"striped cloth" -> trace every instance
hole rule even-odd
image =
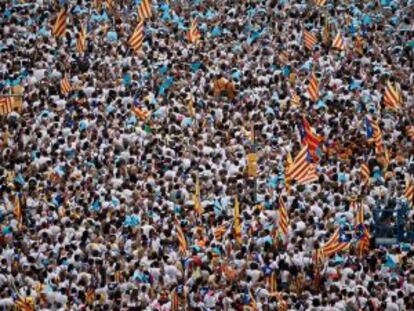
[[[201,215],[203,213],[203,209],[201,204],[200,195],[200,187],[199,178],[197,175],[196,179],[195,192],[193,196],[194,208],[194,209],[198,215]]]
[[[322,136],[317,135],[312,127],[306,117],[303,117],[303,131],[302,144],[307,144],[309,152],[313,159],[316,160],[318,159],[317,152],[319,146],[323,140]]]
[[[338,32],[332,43],[332,48],[342,51],[345,49],[345,45],[344,41],[340,32]]]
[[[286,206],[284,201],[282,197],[279,197],[279,212],[278,210],[279,218],[279,229],[281,233],[285,236],[287,236],[288,232],[289,218]]]
[[[371,173],[368,164],[366,162],[362,162],[360,168],[360,172],[361,178],[364,184],[369,184],[370,178]]]
[[[413,141],[414,141],[414,126],[407,126],[406,129],[406,133],[409,138]]]
[[[360,53],[358,54],[363,55],[364,43],[364,42],[361,36],[357,35],[354,41],[354,48],[355,52]]]
[[[270,293],[277,292],[277,276],[276,271],[273,271],[271,274],[266,277],[266,283],[268,286],[269,291]]]
[[[138,8],[138,19],[142,21],[148,18],[152,17],[151,1],[149,0],[142,0],[142,1],[139,7]]]
[[[76,43],[76,47],[77,51],[79,54],[83,54],[85,52],[86,48],[86,41],[87,35],[86,28],[84,27],[82,27],[79,32],[78,35]]]
[[[340,228],[338,228],[331,237],[325,244],[323,247],[323,253],[325,257],[329,257],[332,255],[336,254],[336,253],[349,247],[350,242],[342,242],[340,236]]]
[[[197,24],[196,20],[193,20],[191,23],[191,25],[187,35],[187,39],[192,43],[196,43],[200,40],[201,36],[200,32],[197,29]]]
[[[308,86],[307,91],[311,100],[315,102],[316,101],[318,100],[320,95],[319,90],[319,83],[315,74],[316,73],[312,73],[311,76],[311,78]]]
[[[383,161],[384,167],[388,167],[390,161],[389,157],[388,152],[383,142],[382,133],[382,132],[379,125],[377,121],[372,120],[368,119],[371,125],[373,132],[373,138],[375,145],[375,150],[376,154],[383,157]]]
[[[414,183],[412,179],[411,179],[407,180],[407,181],[405,190],[404,195],[405,196],[410,207],[412,207],[414,203]]]
[[[13,97],[7,96],[9,97],[0,97],[0,115],[6,115],[13,111],[14,104],[14,100]]]
[[[317,6],[324,6],[326,4],[327,0],[316,0],[314,1]]]
[[[330,25],[326,20],[322,31],[322,39],[323,43],[327,46],[329,46],[330,40]]]
[[[67,76],[65,76],[60,82],[60,87],[61,93],[65,96],[67,96],[73,89]]]
[[[62,8],[57,17],[54,25],[52,33],[56,38],[60,38],[63,37],[66,31],[66,22],[67,14],[65,9],[63,8]]]
[[[144,22],[142,21],[140,21],[136,27],[133,33],[130,38],[129,37],[128,43],[132,50],[136,53],[138,53],[142,48],[144,40]]]
[[[391,83],[388,81],[385,87],[383,101],[384,99],[384,105],[388,108],[393,111],[396,111],[402,108],[402,99],[401,94],[397,89],[393,87]]]
[[[309,146],[305,145],[298,154],[292,164],[288,166],[288,169],[286,173],[286,180],[288,184],[291,180],[296,180],[300,184],[306,184],[314,182],[319,179],[318,175],[316,171],[316,166],[308,160],[308,147]]]
[[[241,232],[240,217],[239,202],[237,196],[234,199],[234,217],[233,228],[234,236],[235,240],[239,243],[241,243]]]
[[[176,221],[176,229],[177,237],[179,244],[179,248],[180,254],[184,256],[187,252],[187,242],[183,231],[178,221]]]
[[[314,45],[317,43],[317,39],[315,35],[305,30],[303,31],[304,43],[305,47],[310,50],[313,50]]]

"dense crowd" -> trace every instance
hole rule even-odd
[[[0,92],[7,95],[14,85],[24,86],[22,111],[0,116],[0,310],[9,310],[23,302],[35,310],[369,310],[400,311],[414,309],[414,250],[412,242],[382,246],[375,243],[374,209],[400,210],[411,206],[405,195],[406,182],[414,175],[414,110],[414,26],[414,2],[410,0],[347,1],[327,0],[322,6],[306,0],[276,0],[236,1],[232,0],[152,1],[152,17],[145,19],[143,49],[136,54],[127,43],[137,24],[140,1],[115,0],[109,10],[107,1],[20,1],[0,1]],[[304,115],[322,141],[313,160],[319,179],[304,185],[285,179],[288,154],[295,158],[303,146],[301,136]],[[364,224],[370,235],[369,249],[360,257],[354,237],[347,248],[315,262],[315,251],[328,241],[339,227],[353,236],[356,201],[363,208]],[[382,141],[390,157],[386,166],[367,135],[366,119],[376,121],[382,131]],[[394,112],[384,105],[384,91],[388,81],[401,93],[403,105]],[[55,18],[64,6],[67,10],[66,32],[59,39],[52,34]],[[313,101],[307,91],[312,72],[319,81],[320,99]],[[248,176],[246,156],[255,151],[257,158],[257,177]],[[82,26],[87,27],[86,52],[77,51],[76,41]],[[288,216],[287,234],[280,233],[280,208],[284,203]],[[197,43],[190,43],[187,34],[194,19],[201,37]],[[310,50],[304,46],[303,31],[312,32],[318,41]],[[411,208],[404,219],[404,229],[414,231],[414,214]],[[240,211],[240,234],[235,229],[234,208],[237,197]],[[340,31],[345,49],[332,49],[331,42]],[[361,163],[368,163],[369,174],[367,183],[360,178]],[[61,81],[66,77],[73,88],[68,94],[61,93]],[[232,89],[219,92],[215,89],[221,78]],[[198,179],[201,208],[194,205]],[[363,40],[362,50],[354,51],[356,36]],[[396,220],[391,216],[382,220],[391,228]],[[329,38],[323,41],[323,29]],[[291,102],[296,94],[300,101]]]

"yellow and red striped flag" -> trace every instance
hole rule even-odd
[[[79,54],[83,54],[85,52],[87,45],[86,43],[87,35],[86,27],[82,27],[79,32],[78,35],[76,43],[76,48]]]
[[[370,178],[370,170],[368,164],[366,162],[362,162],[360,168],[360,173],[362,180],[364,183],[365,184],[369,184]]]
[[[307,91],[311,100],[315,102],[316,101],[318,100],[320,95],[319,90],[319,83],[315,74],[316,73],[312,73],[310,81],[308,86]]]
[[[285,236],[287,236],[288,232],[289,218],[287,211],[287,209],[284,201],[282,197],[279,197],[279,212],[278,210],[279,218],[279,228],[281,233]]]
[[[57,17],[52,31],[54,36],[58,38],[59,38],[63,37],[66,31],[66,22],[67,14],[65,9],[63,8],[62,8]]]
[[[35,309],[35,302],[33,298],[31,297],[27,297],[19,296],[14,305],[16,310],[21,311],[34,311]]]
[[[322,31],[322,39],[323,43],[327,46],[329,46],[330,42],[330,25],[326,20]]]
[[[185,255],[187,251],[187,242],[183,231],[178,221],[176,221],[176,226],[177,236],[179,243],[179,250],[182,255]]]
[[[142,48],[144,40],[144,22],[142,21],[140,21],[136,27],[131,37],[129,38],[128,43],[132,50],[136,53],[138,53]]]
[[[193,20],[191,23],[191,25],[187,35],[187,39],[192,43],[196,43],[200,40],[201,36],[201,35],[197,28],[197,24],[196,20]]]
[[[370,120],[373,132],[373,138],[375,145],[375,151],[377,155],[378,156],[382,156],[383,158],[383,162],[384,168],[387,168],[390,162],[390,161],[387,149],[383,143],[382,132],[377,121],[373,120]]]
[[[361,36],[358,35],[355,39],[354,44],[354,49],[358,54],[363,55],[364,51],[363,53],[364,46],[364,42]]]
[[[289,169],[287,173],[285,174],[287,175],[286,180],[288,181],[295,180],[299,182],[300,181],[305,180],[308,175],[310,167],[310,164],[308,160],[308,147],[306,144],[300,151],[296,157],[291,165],[289,165]]]
[[[279,60],[283,63],[285,64],[289,62],[289,53],[287,51],[283,51],[279,53]]]
[[[317,153],[319,147],[323,140],[323,137],[317,134],[316,133],[316,132],[312,127],[306,117],[304,115],[303,120],[303,132],[302,143],[303,145],[307,144],[308,145],[308,149],[310,154],[315,161],[319,160],[319,157]]]
[[[140,107],[134,106],[131,109],[132,112],[142,121],[146,121],[150,115],[150,112],[139,108]]]
[[[180,306],[178,294],[175,288],[172,290],[171,297],[171,308],[170,306],[171,311],[178,311],[180,310]]]
[[[225,234],[227,230],[225,226],[223,225],[221,226],[220,226],[214,229],[213,234],[214,234],[214,238],[219,241],[220,240],[221,240],[224,235]]]
[[[317,266],[321,265],[324,261],[325,260],[325,256],[323,248],[317,248],[319,249],[315,249],[312,256],[312,260],[314,265]]]
[[[269,290],[270,294],[271,293],[277,292],[277,276],[276,271],[273,271],[271,274],[266,277],[266,282],[268,286]]]
[[[345,49],[345,45],[344,41],[340,32],[338,32],[332,43],[332,48],[337,49],[341,51]]]
[[[404,195],[408,201],[409,207],[412,207],[414,203],[414,183],[412,179],[411,178],[408,180],[407,181],[405,190]]]
[[[318,6],[324,6],[326,4],[327,0],[315,0],[315,4]]]
[[[292,179],[291,180],[290,172],[293,164],[293,160],[290,152],[288,152],[285,166],[284,170],[285,178],[285,184],[287,192],[290,193],[291,188],[290,187],[290,183]]]
[[[329,257],[334,254],[349,247],[350,242],[342,242],[340,238],[340,229],[338,228],[324,246],[323,249],[323,253],[325,257]]]
[[[106,0],[106,10],[109,12],[113,10],[115,4],[113,0]]]
[[[151,0],[142,0],[142,1],[138,9],[138,16],[141,21],[142,21],[145,19],[152,17],[152,11],[151,4]]]
[[[14,206],[13,213],[20,226],[22,225],[23,221],[23,214],[21,205],[19,196],[17,193],[15,196],[14,202]]]
[[[13,111],[14,101],[12,97],[10,96],[6,96],[8,97],[0,97],[0,115],[6,115]]]
[[[100,11],[102,8],[102,0],[94,0],[93,4],[96,10]]]
[[[309,163],[308,166],[308,168],[306,173],[307,174],[302,177],[297,178],[297,180],[298,184],[302,184],[303,185],[311,183],[318,182],[319,180],[319,176],[317,172],[316,166],[317,165],[313,163]]]
[[[195,192],[193,196],[194,208],[197,214],[200,215],[203,213],[203,209],[201,204],[200,195],[200,186],[198,174],[196,177]]]
[[[239,202],[237,196],[235,196],[234,201],[234,219],[233,226],[234,236],[235,240],[239,243],[241,243],[242,239],[241,238],[241,232],[240,217]]]
[[[73,89],[67,76],[65,76],[60,82],[60,87],[61,93],[65,96],[67,96]]]
[[[400,109],[402,105],[402,102],[401,93],[395,89],[389,81],[388,80],[384,93],[384,102],[385,106],[394,111],[396,111]]]
[[[257,303],[254,297],[254,295],[252,291],[252,289],[250,289],[249,292],[250,297],[250,301],[249,305],[252,310],[254,311],[258,311],[258,308]]]
[[[96,297],[95,290],[92,288],[88,288],[85,295],[85,300],[86,304],[91,305],[95,302]]]
[[[300,106],[300,98],[297,94],[295,90],[291,90],[290,95],[291,93],[290,103],[291,105],[297,107],[295,106]]]
[[[303,31],[304,43],[304,44],[307,49],[312,50],[314,46],[317,42],[317,39],[315,35],[305,30]]]
[[[407,126],[406,129],[406,133],[409,138],[413,141],[414,141],[414,126]]]
[[[369,251],[369,245],[370,235],[367,229],[364,224],[364,209],[362,204],[358,204],[358,206],[356,210],[355,219],[354,225],[356,230],[358,242],[357,248],[358,252],[358,256],[362,257],[365,253]]]
[[[355,212],[354,226],[358,226],[359,224],[363,224],[364,222],[364,212],[363,205],[361,204],[356,203],[357,205]]]
[[[195,116],[195,111],[194,107],[193,100],[191,97],[189,100],[188,98],[188,104],[187,109],[190,116],[190,117],[194,118]]]

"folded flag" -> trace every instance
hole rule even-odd
[[[327,46],[329,46],[330,40],[330,25],[326,20],[322,31],[322,39],[323,43]]]
[[[368,231],[368,230],[364,224],[364,211],[363,206],[362,204],[358,204],[356,211],[355,218],[355,223],[356,235],[358,242],[357,248],[358,252],[358,256],[361,257],[366,253],[369,251],[369,245],[370,235]]]
[[[235,240],[239,243],[241,243],[241,230],[240,219],[239,202],[237,196],[234,199],[234,212],[233,231]]]
[[[408,137],[413,141],[414,141],[414,126],[407,126],[406,131]]]
[[[221,240],[227,230],[225,226],[223,225],[221,226],[220,226],[215,229],[214,230],[214,238],[219,241]]]
[[[20,198],[18,194],[15,195],[14,206],[13,213],[20,226],[22,225],[23,221],[23,214],[21,205]]]
[[[317,154],[317,149],[318,151],[319,146],[323,140],[323,137],[316,134],[314,129],[311,126],[309,122],[306,117],[303,117],[303,125],[301,129],[302,143],[304,145],[308,145],[308,149],[310,154],[314,160],[318,160],[319,158]]]
[[[413,178],[412,180],[411,178],[407,180],[406,186],[404,194],[405,198],[406,197],[409,207],[413,207],[414,201],[414,185]]]
[[[375,151],[377,155],[378,156],[382,157],[383,166],[386,168],[389,165],[390,161],[387,149],[383,142],[382,133],[382,132],[379,125],[376,121],[366,118],[367,122],[368,125],[369,123],[372,129],[372,138],[375,144]]]
[[[193,196],[194,208],[197,214],[200,215],[203,213],[203,209],[201,204],[200,193],[200,184],[198,174],[196,177],[195,192]]]
[[[176,219],[176,228],[177,236],[179,243],[179,250],[181,254],[181,255],[185,255],[187,252],[187,242],[183,231],[178,221]]]
[[[361,36],[357,35],[354,41],[354,49],[358,54],[363,55],[364,51],[363,53],[364,46],[364,42]]]
[[[63,8],[62,8],[57,17],[53,28],[53,34],[56,38],[60,38],[63,37],[66,31],[66,20],[67,14],[65,9]]]
[[[194,44],[198,43],[201,37],[201,35],[197,28],[197,21],[195,20],[194,19],[191,23],[191,25],[187,35],[187,38],[190,42]]]
[[[106,10],[109,12],[111,12],[114,8],[115,5],[114,0],[106,0]]]
[[[83,54],[85,52],[86,48],[86,40],[87,36],[86,27],[82,27],[78,34],[77,40],[76,43],[76,48],[79,54]]]
[[[291,92],[291,96],[290,103],[292,106],[300,106],[301,102],[300,103],[300,98],[296,93],[296,92],[292,90]]]

